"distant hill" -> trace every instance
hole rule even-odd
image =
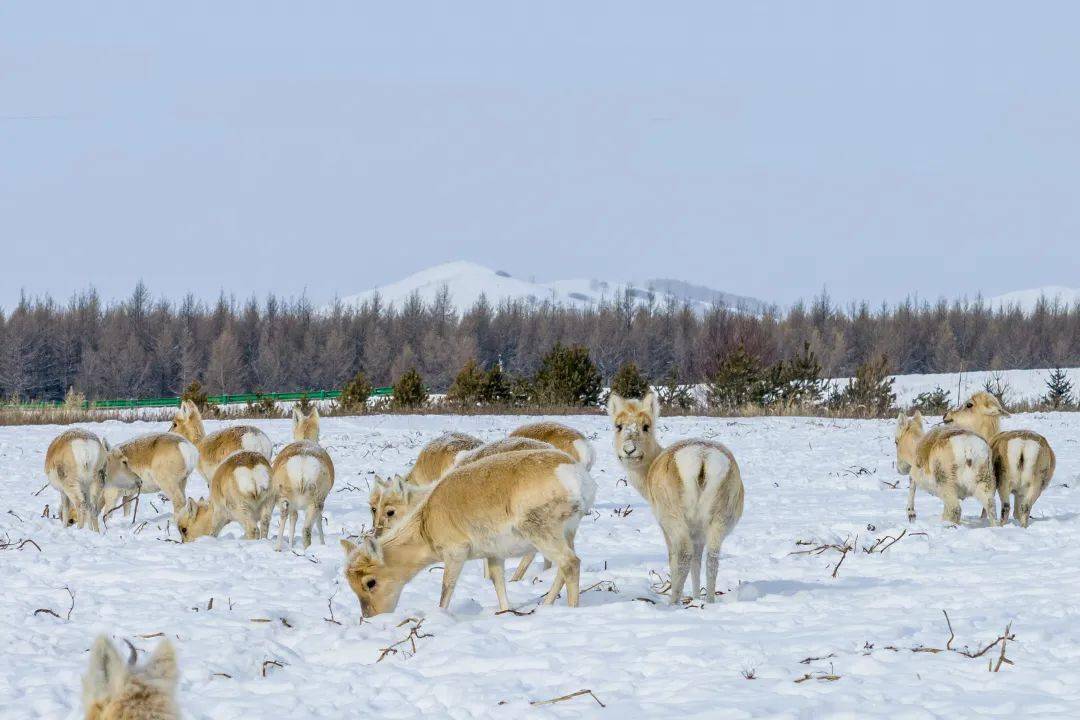
[[[1015,291],[994,297],[989,300],[989,305],[994,308],[1000,307],[1005,308],[1018,307],[1025,312],[1032,312],[1042,297],[1051,303],[1056,299],[1061,305],[1071,306],[1080,302],[1080,289],[1076,289],[1059,286],[1046,286],[1046,287]]]
[[[748,313],[760,313],[767,305],[762,301],[672,279],[651,280],[642,283],[610,281],[594,279],[575,279],[540,282],[524,279],[468,261],[455,261],[427,268],[398,281],[342,298],[341,302],[347,306],[358,306],[378,295],[384,304],[400,306],[411,294],[416,293],[426,302],[431,302],[445,286],[448,290],[453,304],[460,312],[471,308],[483,294],[491,304],[496,305],[506,300],[517,300],[538,304],[547,301],[566,307],[588,307],[611,300],[627,289],[637,303],[655,302],[661,304],[672,298],[681,303],[685,302],[702,311],[718,305]]]

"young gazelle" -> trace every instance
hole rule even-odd
[[[574,429],[556,422],[543,421],[524,425],[519,427],[510,433],[510,437],[527,438],[538,440],[549,444],[565,452],[590,471],[595,460],[595,451],[588,439],[581,433]]]
[[[160,641],[143,667],[136,668],[136,654],[133,646],[126,664],[110,641],[103,635],[98,637],[90,651],[89,668],[83,678],[83,703],[86,720],[179,720],[180,713],[174,698],[178,674],[175,653],[168,639]]]
[[[722,542],[740,520],[744,503],[744,489],[738,465],[730,451],[720,443],[697,439],[680,441],[663,450],[655,437],[655,425],[660,413],[656,394],[649,392],[643,400],[625,399],[613,392],[608,403],[608,412],[614,424],[614,444],[616,453],[627,472],[629,483],[648,501],[663,532],[668,550],[671,581],[671,604],[680,604],[687,573],[691,576],[694,597],[700,590],[700,568],[704,552],[706,569],[705,602],[714,602],[719,556]]]
[[[186,504],[176,516],[176,522],[185,543],[206,535],[217,535],[229,522],[236,521],[242,525],[247,539],[265,538],[273,501],[270,464],[262,453],[251,451],[239,451],[229,456],[218,466],[210,483],[210,498],[197,501],[189,498]]]
[[[943,521],[959,524],[961,517],[961,502],[964,498],[974,496],[981,504],[992,526],[998,524],[995,497],[996,484],[992,464],[990,447],[978,434],[955,426],[940,426],[924,432],[922,414],[918,410],[910,420],[902,411],[898,416],[895,432],[896,464],[898,473],[910,475],[907,513],[910,521],[916,518],[914,502],[916,486],[940,498],[944,503]]]
[[[1009,415],[995,396],[985,391],[975,393],[962,407],[951,410],[945,414],[944,421],[975,432],[990,444],[998,492],[1001,502],[1001,523],[1007,522],[1010,511],[1010,502],[1015,495],[1014,515],[1023,528],[1028,526],[1032,507],[1051,481],[1056,465],[1056,457],[1046,438],[1040,434],[1029,430],[1014,430],[1002,432],[1000,428],[1000,417]]]
[[[441,478],[453,465],[455,460],[460,453],[475,449],[484,443],[477,438],[463,433],[449,432],[436,438],[425,445],[421,450],[413,466],[405,477],[407,482],[420,486],[432,483]]]
[[[60,513],[63,524],[67,526],[77,523],[80,529],[88,525],[94,531],[100,531],[99,517],[104,490],[106,457],[108,452],[107,444],[95,434],[81,429],[71,429],[62,433],[51,442],[46,453],[44,467],[49,483],[60,492]]]
[[[186,499],[186,484],[198,461],[198,451],[193,444],[180,435],[172,433],[150,433],[122,443],[112,448],[107,455],[106,474],[105,509],[112,508],[119,496],[133,497],[137,494],[162,492],[168,497],[175,514],[184,506]],[[128,509],[125,502],[125,515]],[[133,493],[128,488],[135,488]]]
[[[578,604],[580,562],[570,539],[593,500],[596,486],[586,469],[558,450],[532,450],[495,455],[453,470],[434,486],[413,512],[380,539],[369,538],[358,546],[346,540],[341,541],[346,554],[345,576],[360,602],[365,617],[395,610],[403,586],[422,569],[440,561],[444,566],[440,607],[447,608],[465,560],[484,557],[502,610],[508,609],[502,559],[537,548],[557,564],[560,570],[544,602],[552,604],[565,583],[570,607]]]
[[[264,432],[253,426],[242,425],[229,427],[206,435],[201,413],[193,402],[186,400],[182,404],[171,425],[170,432],[177,433],[194,443],[199,451],[198,469],[208,483],[213,479],[217,466],[231,454],[241,450],[259,452],[269,461],[272,455],[273,444]]]

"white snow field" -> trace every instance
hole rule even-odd
[[[0,427],[0,638],[5,670],[0,676],[0,718],[78,718],[80,681],[93,637],[104,632],[147,653],[163,635],[172,639],[182,663],[178,697],[189,718],[642,718],[863,718],[1080,718],[1080,414],[1035,414],[1010,417],[1008,427],[1028,426],[1045,434],[1057,450],[1058,468],[1052,485],[1036,505],[1031,526],[987,527],[970,500],[961,527],[942,526],[940,501],[920,493],[915,524],[905,516],[906,481],[893,470],[892,422],[797,418],[671,418],[658,423],[663,442],[700,435],[728,443],[739,461],[746,486],[745,516],[723,548],[717,604],[670,608],[654,583],[667,573],[664,542],[645,502],[626,486],[611,448],[607,419],[599,415],[560,418],[596,438],[598,501],[577,535],[582,568],[582,608],[534,608],[552,576],[510,585],[511,600],[528,616],[495,615],[495,595],[475,561],[464,572],[449,612],[437,609],[439,571],[422,572],[406,589],[396,612],[361,622],[358,603],[342,577],[341,535],[365,529],[370,474],[405,471],[421,444],[451,428],[494,440],[525,420],[521,417],[381,416],[323,420],[323,439],[337,465],[337,484],[326,506],[328,541],[304,553],[274,552],[272,541],[243,541],[238,528],[182,546],[165,502],[145,496],[135,526],[114,514],[104,535],[62,527],[41,515],[46,502],[56,511],[56,491],[41,488],[43,453],[58,427]],[[114,443],[165,424],[112,422],[90,427]],[[836,568],[842,553],[791,554],[845,541],[855,547]],[[258,422],[278,444],[288,440],[288,420]],[[977,659],[968,657],[994,641],[1012,624],[1001,668],[999,643]],[[555,704],[529,705],[587,689],[596,696],[580,695]],[[188,494],[204,494],[205,482],[194,477]],[[400,643],[421,618],[419,637]]]

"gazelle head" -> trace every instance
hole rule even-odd
[[[136,668],[136,653],[133,646],[127,661],[123,660],[111,642],[103,635],[98,637],[91,649],[88,669],[83,678],[83,702],[87,720],[106,720],[112,718],[145,717],[176,717],[173,697],[177,683],[177,662],[173,647],[167,639],[161,641],[141,668]]]
[[[958,426],[976,433],[988,440],[1000,430],[1000,418],[1009,415],[995,395],[985,391],[980,391],[973,394],[961,407],[952,409],[945,413],[943,420],[946,424],[954,423]]]
[[[174,418],[168,432],[176,433],[197,444],[205,435],[205,431],[201,414],[195,403],[189,400],[184,400]]]
[[[313,406],[306,415],[298,405],[293,408],[292,415],[293,425],[292,429],[293,433],[293,437],[295,441],[307,440],[315,442],[319,442],[320,432],[320,416],[317,408]]]
[[[399,474],[393,478],[384,480],[376,475],[369,498],[372,517],[372,525],[375,536],[379,537],[405,517],[414,506],[426,495],[425,491],[434,486],[420,488],[408,482]]]
[[[608,400],[607,409],[614,426],[614,449],[619,460],[627,467],[640,466],[651,462],[660,450],[655,435],[655,425],[659,415],[659,402],[654,392],[650,391],[641,400],[624,398],[613,391]]]
[[[902,412],[898,414],[894,437],[896,448],[896,466],[899,473],[905,475],[910,472],[916,453],[916,448],[924,433],[923,428],[923,418],[920,411],[916,411],[913,417],[909,418]]]
[[[393,611],[396,607],[402,590],[409,579],[397,568],[393,568],[386,563],[378,540],[369,537],[357,544],[342,538],[341,544],[346,556],[345,577],[360,603],[363,616],[369,617]]]

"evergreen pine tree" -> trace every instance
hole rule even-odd
[[[708,404],[712,407],[720,409],[732,409],[760,400],[763,374],[758,359],[751,356],[741,344],[736,350],[728,354],[719,364],[716,371],[709,380],[707,391]]]
[[[413,409],[423,406],[428,401],[428,391],[419,372],[415,368],[411,368],[402,374],[394,384],[393,389],[392,407],[396,409]]]
[[[365,410],[373,389],[364,372],[360,371],[344,386],[338,400],[340,407],[349,412],[361,412]]]
[[[549,353],[542,359],[540,368],[533,383],[535,395],[534,399],[544,404],[557,405],[584,406],[596,405],[599,401],[601,386],[601,375],[584,346],[564,346],[558,341]]]
[[[612,379],[611,391],[625,398],[642,398],[650,391],[650,384],[633,361],[627,361],[621,366]]]
[[[887,356],[883,354],[876,360],[869,360],[856,368],[856,373],[842,392],[840,398],[842,406],[868,416],[882,416],[888,413],[895,402],[896,397],[893,391],[894,378],[889,377],[889,365]]]
[[[1050,372],[1048,379],[1044,382],[1048,389],[1043,401],[1052,408],[1056,410],[1070,407],[1073,403],[1072,395],[1073,383],[1069,378],[1067,372],[1060,368],[1056,368]]]

